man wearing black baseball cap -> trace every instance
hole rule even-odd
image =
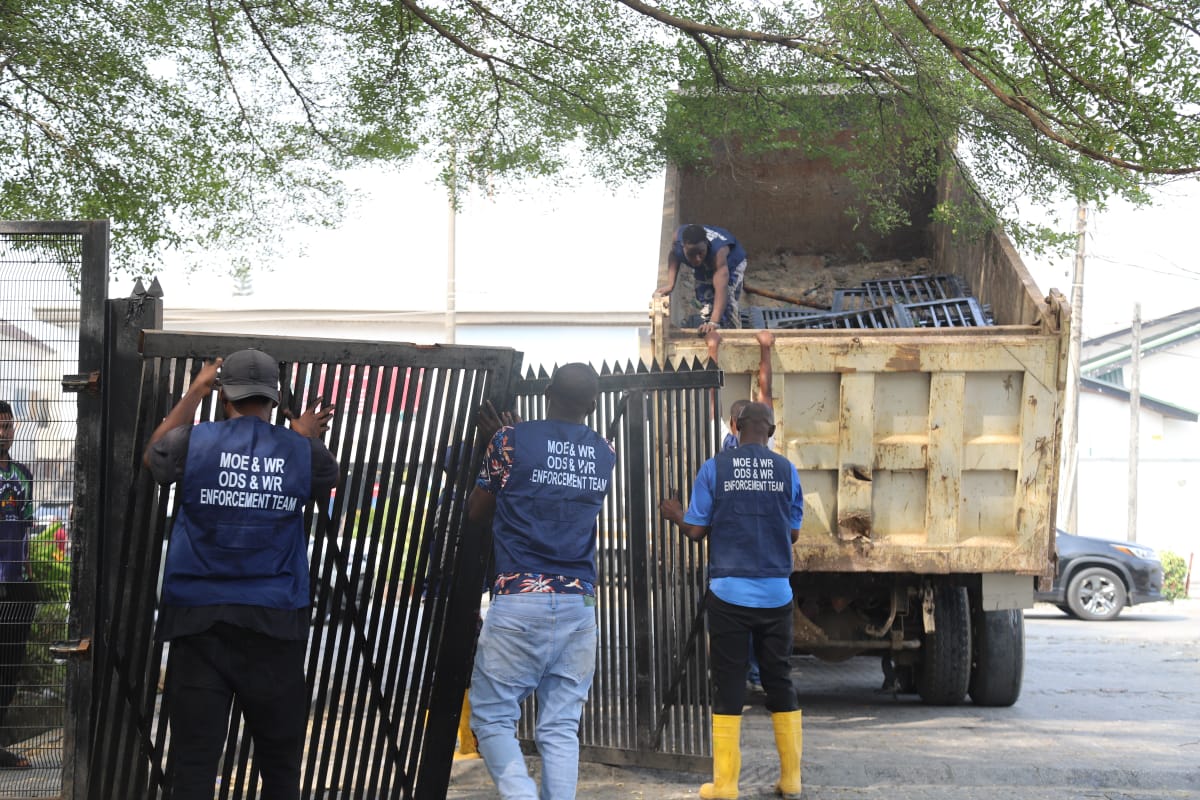
[[[205,364],[151,437],[142,460],[160,484],[178,483],[179,506],[166,557],[156,637],[170,643],[166,690],[170,732],[169,783],[173,800],[211,799],[234,697],[238,701],[254,744],[254,761],[263,779],[263,800],[299,799],[300,765],[306,725],[304,658],[310,618],[309,575],[304,511],[308,502],[332,489],[338,478],[338,464],[322,440],[333,414],[332,406],[311,406],[291,419],[291,430],[271,424],[271,411],[279,403],[279,363],[261,350],[243,350]],[[194,424],[198,407],[218,387],[225,420]]]

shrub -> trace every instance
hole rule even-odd
[[[55,522],[29,540],[29,577],[38,587],[38,602],[26,649],[24,664],[19,682],[22,695],[9,709],[18,716],[9,719],[8,729],[20,728],[23,737],[63,725],[66,664],[52,657],[49,650],[50,644],[67,639],[71,570],[71,556],[68,535],[61,523]]]
[[[30,579],[39,584],[40,598],[44,601],[56,600],[65,602],[69,599],[70,579],[70,557],[68,537],[66,531],[60,523],[54,522],[40,533],[30,539],[28,552]]]
[[[1163,551],[1160,555],[1164,573],[1163,589],[1162,593],[1165,599],[1172,601],[1176,599],[1186,597],[1187,576],[1188,570],[1186,561],[1178,554],[1168,551]]]

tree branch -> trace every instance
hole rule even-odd
[[[1200,36],[1200,23],[1186,20],[1181,17],[1172,14],[1164,7],[1146,0],[1124,0],[1129,5],[1139,7],[1155,13],[1175,24],[1186,29],[1195,35]]]
[[[637,0],[617,0],[631,9],[676,30],[689,35],[701,34],[716,38],[773,44],[807,53],[823,61],[843,68],[865,79],[880,78],[897,91],[906,94],[910,91],[899,79],[883,67],[856,62],[833,50],[827,44],[799,35],[771,34],[765,32],[711,25],[676,16]]]
[[[959,63],[1004,105],[1024,116],[1037,131],[1045,137],[1093,160],[1134,172],[1165,175],[1182,175],[1200,173],[1200,166],[1193,166],[1177,168],[1158,168],[1106,154],[1071,137],[1064,136],[1049,125],[1036,107],[1025,99],[1003,91],[963,52],[963,48],[928,16],[917,0],[904,0],[911,12],[921,23],[947,50],[955,60]]]
[[[212,0],[206,0],[206,6],[209,23],[209,30],[216,60],[223,76],[235,100],[239,115],[246,131],[255,147],[266,156],[267,151],[258,138],[251,120],[232,75],[232,70],[225,56],[220,37],[215,10],[212,4]]]
[[[710,44],[705,40],[701,34],[694,32],[686,32],[686,35],[694,41],[704,54],[715,82],[718,87],[734,93],[752,93],[754,90],[743,87],[734,87],[726,78],[718,56]]]
[[[291,77],[290,72],[277,55],[266,34],[255,18],[250,5],[244,0],[238,0],[238,4],[256,37],[294,94],[300,102],[311,130],[321,141],[328,145],[332,143],[327,134],[321,129],[313,112],[313,104]]]
[[[438,34],[463,52],[487,64],[495,80],[510,86],[536,101],[538,100],[536,93],[521,83],[501,74],[495,65],[504,65],[512,70],[573,99],[593,114],[613,132],[612,114],[599,108],[576,90],[549,80],[536,72],[516,62],[486,51],[480,50],[448,29],[413,0],[401,0],[404,6]]]

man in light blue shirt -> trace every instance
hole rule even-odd
[[[798,537],[803,513],[803,498],[796,468],[765,445],[775,429],[772,409],[764,403],[748,403],[738,416],[739,447],[722,452],[702,465],[695,482],[686,515],[679,500],[671,497],[659,506],[665,518],[677,524],[690,540],[708,540],[709,593],[705,600],[715,692],[713,721],[714,781],[701,786],[700,798],[737,798],[740,767],[740,725],[749,650],[754,647],[781,761],[781,778],[775,790],[785,798],[801,797],[801,714],[790,674],[792,632],[791,547]]]

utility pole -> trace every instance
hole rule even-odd
[[[1131,329],[1130,404],[1130,426],[1128,478],[1129,482],[1128,495],[1128,510],[1127,539],[1132,542],[1137,542],[1137,510],[1138,488],[1140,406],[1140,361],[1142,337],[1140,303],[1135,303],[1133,323]]]
[[[1071,324],[1068,359],[1068,377],[1064,395],[1063,468],[1061,506],[1065,507],[1065,522],[1062,526],[1068,533],[1077,533],[1078,511],[1077,497],[1078,477],[1078,439],[1079,397],[1081,373],[1081,350],[1085,249],[1087,225],[1087,206],[1081,203],[1077,207],[1077,245],[1071,294]]]
[[[457,180],[456,165],[452,165],[451,179],[448,191],[448,247],[446,299],[444,342],[448,344],[454,344],[456,340],[456,237],[457,197]],[[452,158],[456,158],[456,151],[452,151]]]

